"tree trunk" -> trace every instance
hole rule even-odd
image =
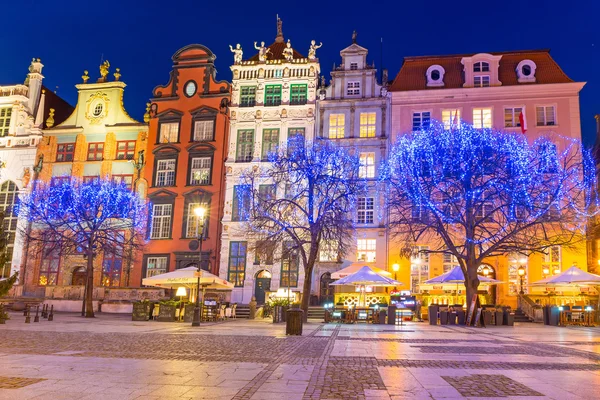
[[[311,288],[312,284],[312,275],[314,264],[305,268],[305,274],[303,286],[303,291],[301,307],[303,311],[303,318],[304,322],[307,322],[309,304]]]
[[[85,306],[85,318],[95,318],[93,307],[93,263],[94,259],[93,250],[88,251],[87,264],[88,262],[87,269],[85,299],[84,298]]]
[[[473,296],[477,294],[479,283],[477,272],[477,265],[473,264],[471,265],[467,264],[467,275],[465,278],[466,298],[467,310],[467,316],[472,306],[472,302]],[[471,324],[475,325],[475,320],[477,309],[480,305],[479,299],[477,295],[477,300],[474,305],[475,309],[472,311],[473,318]]]

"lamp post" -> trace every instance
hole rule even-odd
[[[518,268],[518,273],[520,280],[520,290],[519,294],[523,295],[524,294],[523,283],[524,278],[526,271],[525,272],[525,268],[523,265]]]
[[[201,316],[200,288],[200,282],[202,270],[201,271],[202,251],[203,232],[204,224],[204,217],[207,210],[203,207],[195,207],[194,212],[198,218],[198,231],[199,253],[199,259],[197,268],[198,272],[197,281],[197,291],[193,317],[192,326],[200,326]]]
[[[485,265],[482,270],[483,276],[487,278],[490,273],[490,268],[486,265]]]
[[[397,272],[398,272],[400,268],[399,264],[396,263],[392,265],[392,269],[394,272],[394,280],[398,281],[397,280]],[[397,290],[397,288],[395,285],[394,290]]]
[[[187,295],[185,287],[181,286],[177,288],[176,296],[180,296],[180,318],[178,319],[181,319],[181,311],[183,308],[183,297]]]

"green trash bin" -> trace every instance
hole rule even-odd
[[[303,319],[303,310],[298,308],[287,309],[286,316],[286,335],[302,335]]]

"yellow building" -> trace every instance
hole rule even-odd
[[[120,81],[121,74],[118,68],[112,75],[114,79],[109,79],[109,64],[106,60],[100,67],[100,76],[96,82],[88,82],[89,78],[87,70],[82,77],[83,83],[77,85],[78,99],[74,112],[61,124],[54,126],[51,117],[46,121],[48,128],[43,131],[43,138],[38,148],[36,172],[40,181],[49,182],[80,180],[84,182],[102,178],[107,178],[124,183],[145,198],[147,190],[147,183],[144,178],[144,154],[147,143],[147,124],[139,122],[130,117],[123,106],[124,82]],[[62,255],[57,251],[53,251],[43,257],[28,260],[26,278],[26,284],[39,295],[67,298],[83,290],[86,263],[82,255]],[[94,287],[107,286],[114,287],[127,286],[132,260],[112,259],[101,254],[95,258]],[[94,294],[102,299],[101,294]]]

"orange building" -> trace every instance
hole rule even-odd
[[[199,255],[197,238],[199,221],[193,210],[202,204],[207,210],[202,247],[202,268],[216,274],[218,273],[222,209],[224,190],[224,162],[228,141],[228,129],[227,108],[230,97],[230,84],[224,81],[215,81],[216,70],[214,65],[215,55],[205,46],[196,44],[183,47],[172,56],[173,66],[169,83],[155,88],[151,99],[147,160],[145,176],[149,184],[148,197],[151,204],[152,216],[149,229],[149,240],[139,265],[135,270],[131,285],[140,285],[143,278],[185,267],[197,266]]]

